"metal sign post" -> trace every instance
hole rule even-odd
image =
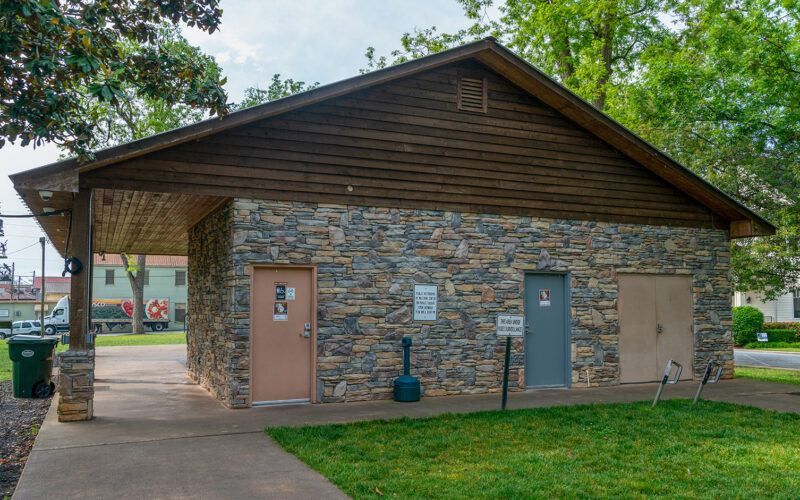
[[[507,395],[509,372],[510,359],[511,341],[511,336],[507,337],[506,336],[505,357],[504,376],[503,381],[502,404],[501,409],[504,410],[506,409],[507,401]]]
[[[509,371],[511,359],[510,360],[511,348],[511,337],[524,337],[524,319],[523,315],[498,315],[497,318],[496,332],[498,337],[506,337],[504,375],[503,379],[502,402],[501,410],[506,410],[507,398]]]

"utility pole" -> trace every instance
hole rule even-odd
[[[42,252],[42,267],[41,280],[42,280],[40,293],[41,295],[41,301],[40,324],[41,328],[40,335],[42,337],[44,336],[45,328],[45,281],[45,241],[46,241],[44,237],[40,237],[39,242],[40,240]]]

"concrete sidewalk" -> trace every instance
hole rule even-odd
[[[97,349],[96,418],[90,422],[58,424],[54,404],[41,430],[15,494],[14,499],[40,498],[54,495],[65,498],[256,498],[344,498],[332,484],[282,449],[262,432],[265,425],[304,425],[408,416],[412,417],[500,409],[500,394],[427,398],[417,403],[397,403],[390,401],[317,405],[301,405],[228,410],[185,376],[185,345],[130,347],[108,347]],[[653,400],[655,383],[601,388],[554,389],[509,394],[509,408],[541,407],[558,405]],[[706,386],[703,398],[800,413],[800,386],[737,379]],[[665,388],[662,398],[692,398],[698,385],[692,381]]]

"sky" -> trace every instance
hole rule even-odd
[[[375,47],[377,55],[387,55],[400,45],[399,40],[403,33],[435,26],[441,31],[452,32],[470,25],[456,0],[285,0],[221,0],[223,13],[221,29],[211,35],[195,29],[183,29],[184,35],[190,42],[216,58],[228,80],[226,87],[231,101],[242,100],[244,88],[254,86],[267,87],[273,74],[280,73],[285,78],[327,84],[359,74],[359,70],[367,66],[364,54],[369,46]],[[52,145],[36,148],[8,144],[0,149],[0,214],[18,214],[28,212],[15,192],[7,175],[57,161],[61,152]],[[14,262],[18,275],[30,278],[34,271],[41,276],[41,251],[37,243],[42,231],[33,219],[6,219],[4,223],[5,235],[0,241],[7,241],[8,265]],[[54,248],[48,242],[46,253],[46,275],[61,275],[63,262]]]

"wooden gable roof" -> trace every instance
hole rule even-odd
[[[34,193],[42,188],[57,192],[49,206],[69,208],[70,194],[82,186],[97,189],[96,213],[105,236],[95,236],[95,251],[114,251],[180,253],[183,245],[147,250],[130,248],[137,238],[121,236],[127,224],[156,224],[171,209],[185,212],[180,220],[169,222],[173,239],[225,197],[240,196],[270,199],[403,206],[495,213],[513,213],[578,219],[725,228],[733,238],[775,233],[772,225],[490,39],[485,40],[248,109],[99,152],[93,162],[84,165],[68,160],[11,176],[18,191],[36,214],[44,203]],[[464,78],[486,84],[484,108],[462,109],[459,92]],[[39,218],[52,240],[63,223]],[[149,237],[148,248],[157,247],[166,234]],[[121,206],[138,213],[121,214]]]

